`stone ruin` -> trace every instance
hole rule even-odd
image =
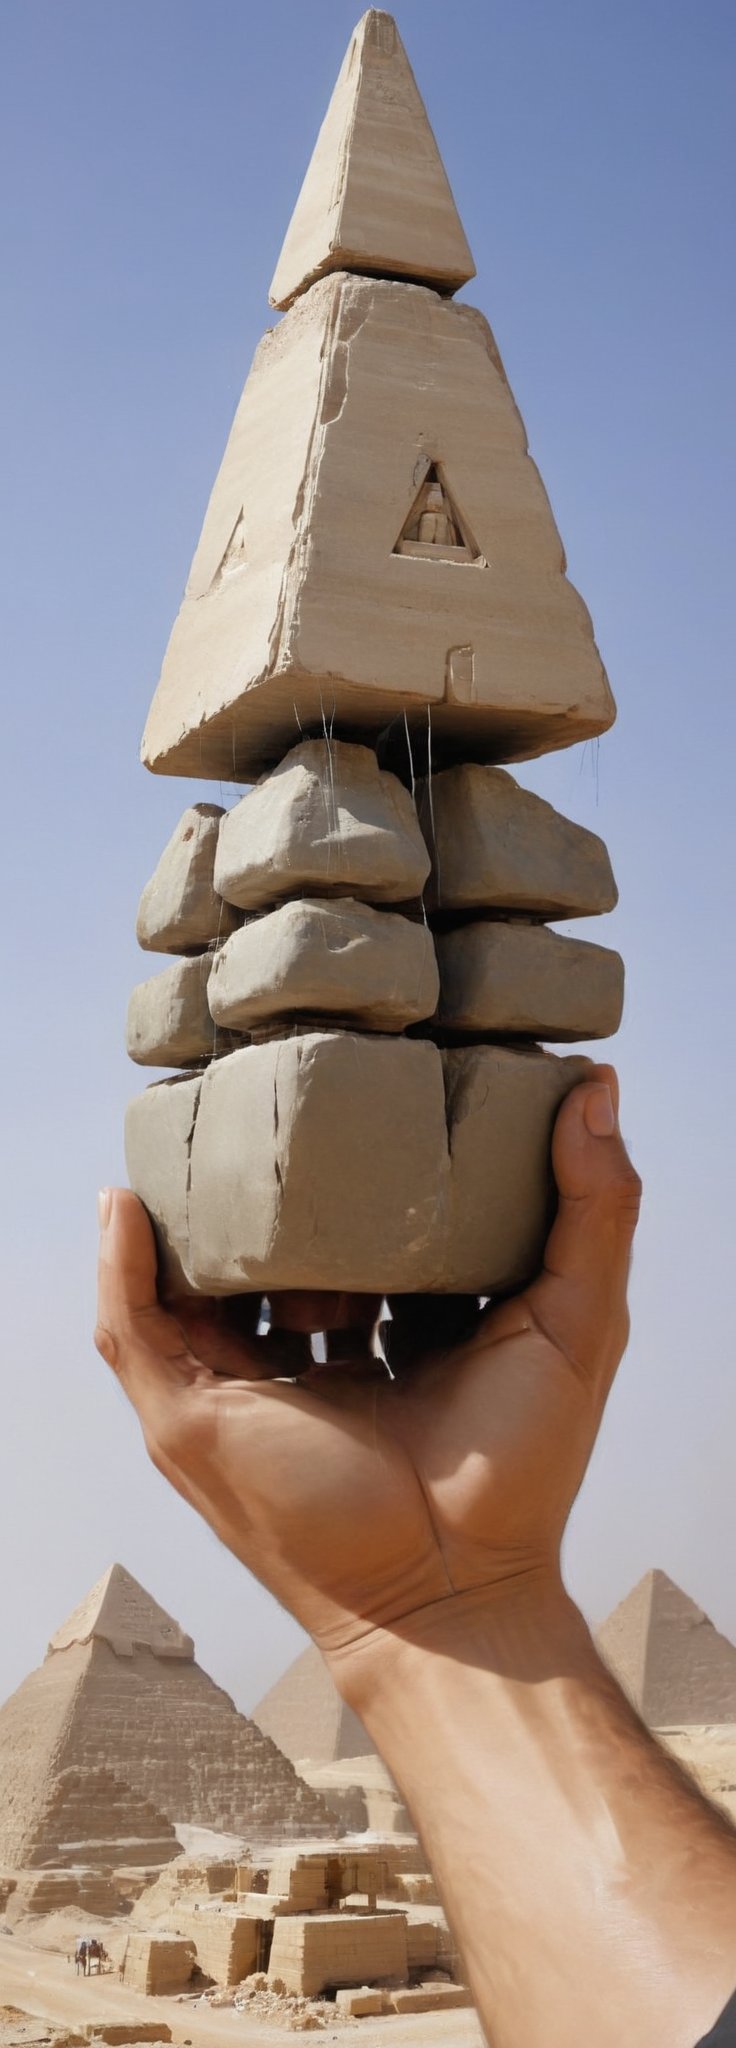
[[[603,842],[521,787],[502,765],[597,736],[612,724],[615,708],[584,604],[566,577],[563,548],[492,333],[481,313],[452,297],[475,269],[423,104],[392,16],[371,8],[356,28],[277,265],[270,301],[284,316],[261,341],[230,435],[144,734],[142,759],[155,772],[255,785],[230,808],[197,802],[184,813],[140,902],[140,946],[173,958],[131,997],[127,1042],[134,1061],[181,1072],[154,1084],[129,1106],[126,1143],[129,1178],[154,1218],[167,1288],[262,1295],[280,1289],[481,1294],[522,1284],[538,1262],[550,1213],[549,1139],[556,1108],[584,1066],[540,1047],[608,1036],[620,1023],[624,970],[616,952],[551,930],[551,921],[609,912],[617,893]]]
[[[413,1845],[380,1840],[281,1851],[259,1869],[252,1861],[208,1866],[183,1859],[168,1868],[135,1905],[122,1965],[123,1982],[132,1988],[158,1995],[208,1981],[228,1992],[273,2016],[273,2004],[286,2000],[291,2010],[326,1998],[343,2017],[470,2005],[470,1994],[460,1980],[460,1961],[429,1876],[411,1869]]]

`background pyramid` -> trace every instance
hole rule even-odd
[[[331,1763],[344,1759],[375,1754],[375,1747],[356,1714],[340,1697],[319,1651],[311,1645],[291,1665],[255,1708],[253,1717],[259,1728],[276,1743],[281,1751],[295,1763],[308,1760],[317,1763]]]
[[[322,1799],[298,1777],[291,1763],[195,1662],[192,1641],[123,1568],[115,1564],[53,1638],[43,1665],[31,1674],[0,1711],[0,1864],[15,1868],[51,1859],[60,1839],[101,1841],[111,1828],[111,1803],[121,1824],[121,1794],[109,1783],[110,1776],[134,1795],[125,1833],[134,1836],[141,1823],[140,1800],[151,1802],[154,1836],[159,1816],[263,1841],[333,1835],[335,1826]],[[67,1802],[87,1787],[83,1816],[63,1819],[65,1773],[80,1774],[65,1778]]]
[[[736,1722],[736,1646],[718,1632],[704,1611],[663,1572],[658,1569],[650,1570],[613,1611],[596,1635],[598,1649],[647,1725],[656,1728],[693,1724]]]

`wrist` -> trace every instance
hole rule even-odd
[[[452,1678],[453,1667],[481,1667],[501,1678],[533,1681],[569,1670],[584,1650],[594,1654],[589,1632],[580,1612],[567,1593],[557,1568],[545,1565],[449,1594],[405,1615],[387,1627],[372,1627],[351,1643],[326,1653],[332,1676],[342,1696],[375,1735],[374,1723],[392,1715],[394,1700],[401,1693]]]

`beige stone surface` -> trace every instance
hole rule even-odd
[[[407,1851],[409,1867],[422,1861],[422,1854],[414,1834],[412,1819],[381,1758],[375,1752],[348,1758],[341,1756],[340,1761],[315,1763],[305,1759],[299,1761],[300,1774],[319,1791],[332,1811],[348,1832],[360,1831],[366,1828],[378,1835],[393,1838],[392,1849],[396,1850],[398,1837]]]
[[[150,1649],[157,1658],[191,1661],[194,1655],[194,1641],[123,1566],[113,1563],[50,1638],[49,1652],[61,1651],[74,1644],[85,1645],[95,1638],[107,1642],[118,1657],[132,1657],[139,1646]]]
[[[659,1729],[691,1724],[736,1722],[736,1645],[716,1629],[707,1614],[664,1572],[655,1568],[642,1578],[596,1632],[597,1647],[648,1726]]]
[[[522,1034],[547,1041],[591,1040],[615,1034],[621,1021],[624,987],[623,961],[615,951],[551,932],[547,927],[485,919],[436,936],[441,985],[438,1021],[448,1032]]]
[[[294,1013],[309,1017],[322,1012],[380,1031],[398,1031],[435,1013],[440,986],[434,944],[428,926],[384,909],[378,910],[351,898],[291,900],[264,917],[248,921],[216,955],[208,987],[209,1010],[218,1025],[246,1031]]]
[[[428,117],[395,22],[388,13],[370,8],[357,25],[350,42],[283,245],[269,294],[272,305],[284,308],[317,277],[335,269],[403,276],[454,290],[476,272]]]
[[[187,1930],[195,1944],[197,1963],[203,1974],[223,1986],[237,1985],[258,1965],[259,1945],[257,1919],[222,1908],[218,1910],[201,1910],[192,1914]]]
[[[446,2009],[456,2009],[472,2006],[473,2002],[470,1991],[462,1985],[432,1983],[397,1990],[391,1994],[390,2009],[397,2013],[424,2013]]]
[[[160,973],[137,985],[132,991],[127,1013],[126,1042],[128,1054],[136,1063],[160,1067],[168,1065],[187,1066],[211,1056],[215,1042],[215,1031],[207,1000],[207,986],[212,965],[210,955],[174,960]]]
[[[154,1090],[141,1097],[125,1139],[131,1183],[154,1215],[158,1229],[176,1237],[186,1276],[194,1287],[209,1294],[329,1287],[359,1292],[488,1292],[522,1283],[538,1266],[551,1213],[550,1137],[555,1115],[565,1093],[587,1072],[585,1061],[496,1044],[438,1050],[431,1042],[341,1031],[311,1031],[243,1048],[206,1069],[189,1146],[172,1147],[170,1175],[160,1153],[163,1131]],[[187,1217],[188,1245],[180,1235],[182,1213]]]
[[[402,1913],[354,1914],[343,1911],[339,1913],[283,1917],[275,1921],[268,1973],[270,1982],[280,1978],[288,1990],[308,1997],[316,1997],[324,1989],[345,1986],[361,1987],[375,1981],[401,1984],[407,1977],[407,1949],[406,1922]]]
[[[184,954],[204,948],[235,930],[238,915],[215,894],[213,878],[220,819],[224,815],[223,806],[201,802],[187,808],[177,825],[140,900],[136,928],[138,942],[144,950]]]
[[[301,1287],[372,1291],[403,1284],[410,1273],[420,1288],[435,1265],[436,1223],[449,1173],[440,1060],[433,1045],[396,1038],[317,1031],[248,1047],[211,1066],[205,1073],[191,1148],[188,1277],[205,1292]]]
[[[400,714],[425,733],[429,706],[436,739],[450,736],[477,751],[510,760],[589,737],[612,723],[614,707],[585,605],[566,577],[562,544],[489,328],[480,313],[421,287],[338,274],[314,285],[260,345],[230,436],[144,735],[142,759],[155,770],[240,780],[282,755],[299,728],[375,734]],[[437,526],[426,557],[403,553],[401,542],[431,470],[446,490],[473,558],[460,560]]]
[[[137,1861],[162,1862],[162,1855],[143,1840],[141,1800],[146,1800],[171,1830],[177,1821],[240,1833],[244,1839],[274,1844],[284,1840],[334,1838],[334,1820],[316,1792],[300,1779],[292,1765],[195,1662],[192,1641],[134,1581],[120,1601],[115,1586],[110,1606],[97,1588],[56,1635],[58,1645],[0,1709],[0,1866],[15,1869],[60,1859],[60,1816],[71,1814],[64,1787],[72,1785],[76,1826],[63,1832],[67,1847],[76,1840],[75,1863],[93,1862],[100,1843],[108,1843],[111,1868],[128,1860],[120,1841],[132,1836]],[[104,1775],[111,1773],[129,1792],[126,1805]],[[91,1852],[88,1858],[79,1839],[84,1813]]]
[[[126,1949],[122,1975],[123,1982],[131,1988],[152,1995],[166,1994],[183,1989],[190,1983],[196,1963],[195,1943],[183,1937],[156,1935],[135,1931],[130,1934]]]
[[[492,1293],[522,1285],[538,1268],[554,1208],[549,1152],[554,1119],[564,1095],[587,1071],[585,1062],[577,1057],[558,1058],[535,1051],[483,1045],[446,1050],[442,1053],[451,1154],[450,1194],[442,1275],[446,1292]]]
[[[109,2048],[128,2048],[128,2044],[155,2041],[171,2042],[172,2037],[170,2025],[161,2020],[137,2021],[132,2020],[114,2021],[107,2019],[99,2019],[86,2024],[84,2032],[86,2039],[100,2041],[109,2044]]]
[[[372,748],[318,738],[300,743],[229,812],[221,824],[215,872],[218,890],[230,901],[247,910],[272,904],[280,898],[316,889],[379,903],[404,902],[420,894],[429,872],[429,859],[412,800],[395,775],[380,770]]]
[[[190,1147],[201,1087],[201,1076],[175,1077],[150,1085],[144,1094],[130,1100],[125,1114],[125,1154],[129,1182],[146,1205],[155,1227],[161,1292],[168,1297],[191,1291],[184,1269],[189,1253],[188,1190]]]
[[[433,873],[425,897],[432,909],[489,908],[553,918],[599,914],[611,910],[618,900],[606,844],[595,834],[568,819],[535,794],[521,787],[506,771],[479,763],[465,762],[437,773],[422,790],[419,802],[421,820],[433,858]]]
[[[372,1991],[365,1987],[358,1990],[341,1989],[337,1991],[335,2001],[337,2010],[351,2017],[363,2017],[382,2013],[385,2005],[385,1995],[379,1990]]]

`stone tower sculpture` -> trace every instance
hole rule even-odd
[[[370,9],[353,35],[278,262],[270,300],[285,315],[260,343],[233,425],[143,738],[142,759],[152,771],[255,783],[230,809],[197,803],[185,814],[141,899],[137,930],[143,948],[178,956],[132,995],[127,1041],[134,1060],[185,1071],[152,1086],[129,1106],[126,1141],[130,1179],[155,1221],[167,1284],[221,1294],[298,1288],[374,1292],[487,1293],[522,1283],[537,1262],[549,1213],[549,1138],[556,1107],[582,1071],[580,1059],[553,1057],[538,1044],[608,1036],[620,1023],[623,967],[617,953],[552,932],[547,921],[611,910],[617,895],[604,843],[523,789],[499,766],[602,733],[616,713],[584,603],[566,578],[563,549],[492,334],[482,314],[451,296],[475,271],[429,122],[392,17]]]

